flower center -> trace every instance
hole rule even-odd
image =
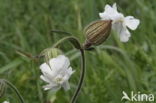
[[[113,22],[116,23],[124,22],[124,19],[122,18],[118,19]]]
[[[59,77],[60,78],[56,78],[55,81],[60,84],[61,83],[63,79]]]

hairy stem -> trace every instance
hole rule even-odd
[[[13,89],[17,95],[21,103],[25,103],[23,98],[16,87],[10,82],[6,80],[5,79],[5,83]]]

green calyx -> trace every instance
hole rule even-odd
[[[41,55],[47,63],[51,58],[56,58],[57,56],[62,54],[62,51],[60,49],[56,48],[48,48],[44,50],[40,53],[40,57]]]

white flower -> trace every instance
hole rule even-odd
[[[11,102],[5,101],[2,103],[9,103]]]
[[[70,64],[69,60],[66,56],[62,55],[60,55],[55,58],[50,59],[49,62],[50,63],[43,63],[40,67],[40,68],[42,72],[44,74],[39,77],[44,81],[48,83],[47,85],[43,86],[44,90],[52,89],[52,90],[56,91],[62,87],[66,90],[70,89],[70,86],[68,80],[70,77],[74,72],[70,66]]]
[[[125,42],[127,42],[128,41],[130,36],[131,36],[129,30],[128,31],[127,27],[132,30],[135,30],[138,26],[140,23],[139,19],[136,19],[132,16],[126,16],[125,18],[123,14],[118,12],[117,10],[116,3],[114,3],[112,7],[110,5],[106,5],[104,9],[105,9],[103,13],[99,13],[100,18],[103,20],[112,20],[112,29],[116,31],[119,35],[120,37],[120,41]]]

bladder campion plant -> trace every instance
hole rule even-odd
[[[69,90],[70,88],[69,80],[72,75],[74,75],[75,70],[70,66],[70,61],[68,57],[64,55],[64,53],[57,47],[63,44],[64,42],[69,41],[76,49],[80,51],[81,55],[81,70],[79,82],[75,91],[71,99],[70,103],[75,103],[82,87],[83,81],[84,81],[85,71],[85,64],[86,66],[85,60],[85,56],[84,51],[89,49],[93,46],[97,46],[101,44],[105,41],[106,41],[109,36],[111,32],[111,30],[113,30],[117,33],[119,37],[121,42],[127,42],[131,36],[129,31],[128,28],[132,30],[135,30],[138,26],[140,22],[139,19],[136,19],[132,16],[126,16],[126,17],[121,13],[117,11],[117,7],[114,3],[113,6],[107,5],[105,6],[104,11],[105,12],[99,13],[99,15],[101,19],[93,22],[87,26],[84,30],[84,33],[86,38],[85,43],[81,44],[78,39],[72,36],[68,36],[63,38],[58,41],[50,48],[48,48],[42,51],[39,55],[35,56],[31,55],[31,53],[27,53],[22,51],[17,51],[20,55],[29,57],[31,59],[36,61],[37,60],[45,60],[43,61],[45,62],[40,65],[40,69],[42,73],[40,76],[41,79],[47,83],[44,87],[43,85],[44,90],[49,90],[57,91],[61,88],[63,87],[65,91]],[[4,79],[0,79],[0,96],[2,97],[6,88],[7,85],[14,90],[17,95],[18,96],[21,103],[25,103],[23,98],[17,89],[13,84],[8,81]],[[53,30],[52,32],[58,33],[62,33],[71,34],[66,32]]]

